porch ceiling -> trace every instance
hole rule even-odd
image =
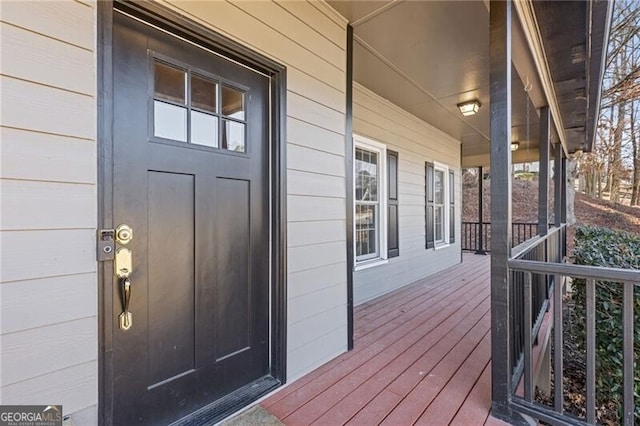
[[[329,1],[330,4],[351,22],[354,28],[354,80],[462,142],[463,166],[487,165],[489,161],[489,20],[488,3],[476,1]],[[520,142],[520,149],[514,153],[513,162],[534,161],[538,158],[538,132],[539,122],[537,108],[547,104],[541,83],[521,25],[514,11],[512,48],[514,64],[512,74],[512,140]],[[586,138],[583,130],[581,139],[574,120],[583,116],[575,108],[585,109],[585,101],[577,100],[578,104],[562,104],[561,111],[571,117],[564,120],[571,134],[569,150],[582,149]],[[586,37],[576,22],[570,30],[574,36],[553,42],[554,34],[546,35],[558,57],[550,55],[549,61],[555,60],[575,42],[575,38]],[[477,115],[463,118],[457,107],[457,103],[477,98],[483,104]],[[567,86],[566,80],[572,78],[580,82],[580,72],[585,72],[585,66],[566,69],[563,62],[558,62],[557,68],[565,71],[562,77],[562,85]],[[530,83],[529,100],[524,89],[523,81]],[[529,130],[527,139],[527,102],[529,102]],[[559,139],[552,136],[552,143]],[[563,90],[560,95],[567,97]]]

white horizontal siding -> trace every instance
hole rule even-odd
[[[344,260],[346,251],[344,242],[333,242],[329,243],[292,247],[288,248],[288,272],[297,272],[309,269],[319,268],[324,265],[337,263]]]
[[[309,294],[336,283],[342,283],[345,279],[345,264],[343,260],[339,262],[323,266],[316,268],[303,270],[296,272],[289,273],[288,297],[291,300],[302,295]]]
[[[324,152],[333,154],[344,157],[345,148],[344,135],[339,133],[335,133],[296,119],[289,116],[287,123],[287,140],[289,144],[298,145]]]
[[[326,312],[331,312],[336,309],[340,309],[340,307],[334,308],[327,311],[323,305],[318,303],[318,300],[325,300],[338,299],[346,297],[346,282],[343,281],[331,286],[324,286],[317,291],[305,294],[296,298],[292,298],[288,306],[288,316],[292,327],[298,323],[309,319]],[[301,346],[305,343],[301,341],[296,341],[295,344]],[[328,321],[321,320],[323,324],[329,323],[333,320],[329,319]],[[342,316],[338,314],[337,317],[339,318]]]
[[[287,66],[287,106],[288,274],[288,295],[289,311],[287,376],[290,380],[346,350],[347,337],[346,322],[346,209],[344,116],[345,106],[346,21],[339,18],[327,4],[312,1],[216,2],[183,2],[162,0],[165,4],[197,22]],[[334,312],[328,325],[322,316],[323,312]],[[314,304],[313,309],[302,308],[312,300]]]
[[[80,318],[97,317],[97,290],[94,273],[82,273],[74,275],[68,275],[5,283],[0,286],[2,299],[2,308],[0,314],[0,333],[12,333],[18,331],[46,326],[52,324],[67,322]]]
[[[93,58],[94,54],[91,49],[81,49],[74,45],[62,43],[58,40],[6,23],[0,23],[0,35],[3,39],[3,57],[12,59],[3,61],[3,74],[15,76],[26,80],[39,82],[43,84],[84,94],[95,92],[96,81],[95,80]],[[60,56],[65,57],[64,61],[59,60]]]
[[[1,372],[4,386],[27,380],[47,374],[53,370],[60,370],[97,359],[97,347],[95,339],[95,330],[97,326],[95,317],[84,318],[0,336],[0,344],[3,349]],[[30,366],[28,370],[22,367],[26,364]]]
[[[339,220],[328,220],[324,221],[295,222],[289,223],[288,232],[288,246],[291,247],[322,244],[322,243],[341,242],[345,239],[346,227],[345,221]]]
[[[95,96],[73,92],[58,88],[47,86],[36,82],[21,80],[19,76],[4,76],[0,77],[0,93],[2,105],[2,117],[0,118],[2,126],[33,131],[74,137],[89,140],[95,140],[96,118]]]
[[[346,350],[345,335],[345,331],[347,326],[346,319],[346,315],[340,315],[341,310],[337,310],[335,314],[338,318],[342,317],[345,320],[336,325],[336,328],[324,334],[316,335],[314,340],[309,340],[309,343],[301,347],[290,350],[288,354],[288,370],[295,372],[286,378],[290,381],[294,381],[309,372],[336,357],[335,348],[344,345]],[[322,328],[323,324],[320,318],[316,318],[315,323],[304,324],[297,330],[296,335],[301,335],[304,340],[308,335],[309,331],[309,327],[315,327],[317,322]],[[293,337],[291,332],[287,335]]]
[[[0,3],[0,10],[2,17],[2,21],[31,31],[62,42],[80,47],[86,50],[93,51],[95,43],[94,32],[96,26],[95,11],[91,3],[83,4],[67,0],[69,1],[60,1],[38,2],[38,7],[31,7],[25,6],[25,2],[15,1],[4,1]]]
[[[343,220],[346,215],[346,204],[345,199],[339,198],[300,196],[292,195],[288,197],[288,218],[289,222],[313,221],[324,220]]]
[[[341,64],[334,64],[324,58],[326,51],[311,51],[304,46],[307,37],[300,38],[288,33],[288,28],[273,28],[264,22],[265,18],[257,19],[242,9],[241,2],[195,2],[163,1],[171,7],[178,9],[197,22],[210,27],[222,34],[242,42],[251,48],[269,57],[275,58],[286,65],[305,73],[343,92],[345,87],[344,70],[344,64],[346,57]],[[304,93],[305,86],[292,84],[291,90]],[[304,22],[309,22],[303,14],[295,17]],[[339,27],[337,23],[328,23],[327,25]],[[346,39],[346,26],[343,30]],[[314,31],[310,26],[308,32]]]
[[[4,178],[40,181],[91,184],[96,184],[96,146],[94,141],[17,129],[2,127],[0,131],[0,137],[2,152],[0,159],[0,167]]]
[[[95,405],[98,399],[97,386],[97,380],[98,364],[96,360],[59,370],[2,387],[2,404],[11,405],[40,405],[44,404],[63,405],[63,415],[71,414],[71,418],[75,421],[75,414]],[[78,424],[94,425],[98,423],[96,417],[91,422]]]
[[[292,144],[288,144],[287,151],[287,165],[289,170],[313,172],[321,175],[345,177],[345,169],[344,156],[325,152],[323,151]],[[314,161],[310,163],[309,158],[313,158]]]
[[[97,213],[95,184],[88,184],[68,183],[3,179],[0,183],[0,191],[3,203],[2,215],[0,219],[0,226],[2,230],[50,229],[94,228]]]
[[[95,254],[95,233],[97,213],[96,175],[96,59],[95,52],[96,12],[94,4],[71,1],[50,2],[1,2],[0,44],[4,60],[0,66],[0,91],[2,112],[0,116],[0,194],[1,198],[0,231],[0,404],[63,404],[64,414],[88,424],[97,424],[97,284]]]
[[[92,273],[96,272],[95,229],[39,230],[0,231],[0,245],[2,253],[2,269],[0,273],[0,282],[5,283],[9,282],[61,276],[83,273]]]
[[[358,84],[354,84],[354,132],[384,143],[388,149],[398,152],[399,158],[398,176],[399,224],[399,256],[391,259],[385,264],[358,271],[354,275],[354,303],[359,304],[460,262],[460,218],[461,204],[460,181],[460,142],[447,135]],[[435,250],[425,250],[425,161],[445,164],[455,171],[456,233],[456,242],[448,247]]]

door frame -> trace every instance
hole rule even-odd
[[[115,10],[123,11],[133,16],[257,71],[270,76],[270,123],[271,127],[269,148],[270,228],[270,371],[272,376],[282,384],[286,383],[287,323],[286,313],[287,269],[286,232],[287,228],[286,151],[286,67],[249,49],[237,42],[200,25],[164,6],[150,2],[126,2],[118,0],[102,0],[97,2],[97,105],[98,109],[97,140],[98,173],[97,177],[98,213],[97,221],[98,229],[113,229],[117,224],[113,223],[113,45],[113,16]],[[113,316],[113,294],[111,286],[113,271],[113,261],[97,262],[98,282],[98,332],[99,340],[98,363],[98,408],[99,424],[109,425],[113,413],[112,398],[115,391],[113,387],[113,329],[111,320]]]

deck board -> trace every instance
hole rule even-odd
[[[463,263],[361,305],[355,309],[355,343],[353,349],[289,385],[262,402],[262,406],[288,425],[368,425],[451,424],[466,425],[505,424],[490,417],[490,340],[489,257],[465,254]]]

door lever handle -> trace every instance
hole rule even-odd
[[[121,288],[123,300],[123,312],[119,316],[119,327],[124,331],[129,330],[132,325],[132,314],[129,310],[129,306],[131,297],[131,283],[128,277],[126,277],[121,279]]]
[[[132,264],[132,254],[130,249],[121,246],[116,252],[114,270],[119,282],[123,307],[123,311],[119,316],[119,326],[121,330],[125,331],[130,329],[132,325],[132,314],[129,310],[131,295],[131,288],[130,275],[133,269]]]

